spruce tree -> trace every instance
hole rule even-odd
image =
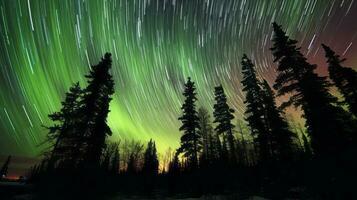
[[[259,154],[259,158],[260,162],[264,163],[271,160],[271,151],[270,144],[271,142],[269,132],[267,129],[265,119],[265,112],[264,103],[262,98],[263,92],[260,86],[260,82],[257,77],[254,65],[250,59],[244,53],[242,60],[242,70],[243,78],[242,82],[243,88],[243,92],[245,92],[245,97],[246,97],[244,102],[246,106],[245,116],[251,131],[252,136],[253,136],[258,148]]]
[[[329,47],[323,44],[322,45],[325,51],[325,55],[327,59],[329,66],[328,65],[329,76],[343,96],[346,102],[351,113],[353,113],[357,118],[357,72],[350,68],[342,66],[342,63],[347,59],[341,59],[339,55],[338,55]]]
[[[144,162],[142,172],[146,175],[156,176],[158,173],[159,162],[157,156],[157,152],[155,142],[151,139],[148,143],[147,147],[144,154]]]
[[[234,136],[233,130],[234,126],[231,121],[234,119],[233,112],[234,114],[234,110],[230,108],[228,104],[227,103],[227,98],[224,92],[223,86],[219,86],[215,87],[215,102],[213,116],[214,114],[214,123],[218,123],[214,130],[220,135],[223,135],[223,141],[224,141],[223,145],[225,152],[227,149],[229,156],[228,154],[229,161],[235,163],[236,161],[235,141]]]
[[[87,139],[86,142],[87,145],[85,159],[85,166],[89,168],[95,168],[99,166],[102,152],[105,147],[105,140],[107,135],[111,135],[111,131],[108,125],[106,119],[109,112],[109,104],[111,100],[111,96],[114,92],[114,82],[110,73],[109,72],[112,64],[111,55],[110,53],[106,53],[98,65],[92,66],[90,73],[86,77],[88,80],[88,86],[85,88],[83,98],[83,104],[82,112],[86,114],[81,127],[85,134]]]
[[[207,165],[212,162],[212,153],[210,150],[211,146],[210,145],[210,141],[212,140],[212,136],[213,128],[210,121],[210,116],[205,108],[201,107],[198,111],[199,127],[199,134],[202,141],[201,140],[202,146],[202,150],[201,159],[200,165]]]
[[[8,156],[6,160],[2,166],[0,172],[0,180],[5,177],[7,176],[8,171],[8,167],[10,163],[11,159],[11,156]]]
[[[263,98],[265,110],[265,116],[267,127],[270,133],[272,142],[272,151],[274,151],[274,155],[276,155],[280,161],[291,161],[294,153],[294,146],[293,142],[294,132],[290,131],[289,126],[285,119],[282,117],[281,112],[276,106],[275,97],[274,93],[266,80],[264,80],[262,86],[263,84]]]
[[[190,77],[185,85],[185,89],[183,93],[185,100],[181,108],[184,115],[178,118],[182,123],[182,125],[179,130],[184,132],[181,138],[181,146],[178,151],[183,153],[184,157],[188,158],[190,169],[194,169],[198,167],[198,154],[201,149],[200,138],[198,131],[199,126],[198,119],[195,102],[197,101],[194,82],[191,81]]]
[[[278,62],[278,66],[277,70],[278,74],[274,87],[278,92],[278,96],[287,95],[291,95],[288,101],[283,103],[282,107],[293,105],[297,107],[301,107],[304,112],[308,132],[311,139],[311,145],[316,156],[321,157],[330,157],[334,155],[343,148],[346,141],[346,137],[351,134],[351,128],[346,126],[352,118],[344,110],[337,106],[337,98],[333,96],[329,93],[329,87],[332,85],[327,81],[325,77],[318,76],[314,71],[317,66],[310,64],[300,51],[300,48],[296,46],[297,41],[289,38],[279,25],[273,23],[274,32],[272,52],[275,58],[274,62]]]
[[[77,125],[81,120],[83,115],[81,114],[80,109],[81,105],[80,101],[82,94],[82,90],[79,85],[79,83],[75,83],[69,90],[66,94],[65,101],[62,102],[62,107],[59,112],[55,112],[49,115],[49,117],[54,123],[53,125],[47,128],[49,131],[47,138],[48,142],[52,143],[52,146],[50,146],[50,150],[46,154],[47,165],[48,169],[53,169],[59,165],[63,165],[61,167],[71,168],[75,167],[79,159],[80,153],[84,145],[83,140],[83,133],[79,130]]]

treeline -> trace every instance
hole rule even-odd
[[[196,108],[197,94],[194,82],[189,78],[185,84],[183,94],[185,98],[181,108],[183,113],[178,119],[182,124],[179,129],[182,133],[180,147],[174,151],[170,151],[159,161],[155,142],[151,139],[146,146],[138,142],[110,143],[105,140],[111,132],[106,120],[109,110],[109,103],[114,92],[114,82],[109,72],[112,62],[109,53],[105,54],[100,63],[92,67],[90,73],[86,76],[88,83],[86,88],[81,88],[78,83],[74,84],[66,95],[60,111],[49,115],[54,124],[50,127],[46,144],[51,144],[44,155],[43,162],[32,169],[32,181],[43,182],[45,176],[57,180],[70,175],[79,178],[77,183],[86,180],[91,184],[83,186],[94,188],[99,185],[107,184],[106,189],[137,192],[163,190],[171,194],[186,193],[220,193],[230,191],[243,193],[263,193],[275,198],[282,198],[290,188],[299,186],[310,189],[309,193],[329,194],[329,188],[334,188],[334,195],[344,195],[350,188],[347,183],[354,173],[356,151],[357,117],[357,72],[342,65],[344,60],[326,45],[322,45],[328,64],[329,78],[318,75],[315,71],[317,66],[309,63],[297,45],[297,41],[289,38],[280,26],[273,22],[274,31],[272,53],[277,64],[277,76],[272,89],[268,82],[256,73],[254,62],[245,54],[241,59],[243,78],[241,82],[245,96],[245,120],[234,124],[234,112],[221,84],[214,88],[214,104],[212,117],[206,108]],[[284,109],[291,106],[301,109],[305,120],[305,128],[291,126],[285,116]],[[342,101],[330,93],[332,87],[336,87],[343,97]],[[277,107],[276,97],[283,97],[288,100]],[[338,172],[343,169],[344,175]]]
[[[357,125],[355,108],[357,100],[357,72],[340,64],[345,60],[341,58],[326,45],[322,45],[326,53],[330,81],[325,77],[319,76],[315,71],[316,65],[310,64],[296,45],[297,41],[290,39],[278,24],[273,23],[274,32],[272,52],[278,66],[277,71],[277,77],[273,86],[277,91],[276,95],[268,82],[257,75],[253,62],[244,54],[241,60],[243,78],[241,82],[243,86],[242,90],[245,94],[245,119],[250,129],[250,133],[253,138],[255,153],[253,158],[248,159],[243,155],[251,155],[244,146],[245,140],[239,141],[234,135],[233,115],[234,111],[228,104],[226,95],[222,86],[218,86],[214,88],[215,101],[213,115],[213,126],[210,120],[210,116],[204,108],[196,109],[197,94],[194,83],[189,77],[184,90],[185,101],[182,106],[183,115],[179,119],[183,123],[179,130],[184,132],[181,141],[181,147],[177,150],[177,154],[182,154],[185,159],[185,168],[194,169],[213,162],[226,163],[227,166],[232,165],[263,164],[275,162],[290,162],[300,157],[321,159],[338,157],[356,144]],[[297,132],[290,127],[284,115],[284,109],[290,106],[302,109],[305,121],[306,134],[301,131],[302,142]],[[332,95],[330,91],[332,86],[336,86],[343,96],[344,101],[339,101],[337,97]],[[275,97],[284,96],[289,98],[277,108]],[[248,160],[254,160],[253,163],[244,163]]]

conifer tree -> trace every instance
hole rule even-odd
[[[213,123],[217,123],[215,130],[219,135],[223,135],[223,141],[224,141],[223,145],[224,149],[222,150],[228,151],[228,157],[229,161],[234,163],[237,161],[236,158],[236,152],[234,135],[233,130],[234,126],[231,121],[234,119],[233,112],[234,114],[234,110],[230,108],[228,104],[227,103],[227,98],[224,92],[223,86],[219,86],[215,87],[215,101],[214,110],[213,114],[215,119]]]
[[[129,158],[127,162],[127,166],[126,173],[132,175],[132,174],[136,174],[137,170],[137,161],[133,152],[129,155]]]
[[[157,156],[157,152],[155,142],[151,139],[148,143],[147,147],[144,154],[144,163],[143,168],[142,170],[144,174],[149,175],[157,175],[158,173],[159,162]]]
[[[210,116],[205,108],[201,107],[198,111],[199,127],[199,134],[201,139],[202,147],[201,161],[200,165],[206,165],[211,162],[212,162],[212,155],[210,150],[211,146],[210,145],[210,141],[212,140],[212,136],[213,128],[210,121]]]
[[[200,135],[198,134],[198,130],[199,126],[196,108],[195,102],[197,101],[194,82],[191,81],[190,77],[185,85],[185,89],[183,94],[186,98],[181,108],[183,113],[183,115],[178,119],[183,123],[179,130],[184,132],[181,138],[181,146],[179,152],[183,153],[184,157],[188,158],[190,169],[194,169],[198,167],[198,153],[201,149],[200,139]]]
[[[331,157],[341,150],[346,142],[346,138],[351,134],[351,128],[346,126],[352,118],[342,109],[336,105],[338,99],[329,93],[329,88],[331,84],[327,81],[325,77],[318,76],[314,71],[317,66],[308,63],[306,58],[302,54],[296,45],[297,41],[289,38],[279,25],[273,23],[274,32],[272,52],[275,58],[274,62],[278,62],[278,75],[275,82],[274,88],[278,90],[278,96],[292,94],[287,102],[282,103],[282,108],[292,105],[303,108],[307,129],[311,139],[311,145],[316,156],[321,157]]]
[[[343,96],[349,108],[350,112],[357,116],[357,72],[350,68],[342,66],[342,63],[347,59],[341,59],[339,55],[338,55],[329,47],[323,44],[322,45],[325,51],[325,55],[327,59],[327,61],[329,65],[328,69],[329,73],[329,76]]]
[[[210,147],[209,149],[211,153],[210,152],[212,159],[212,164],[217,165],[221,160],[223,154],[222,151],[222,144],[220,140],[219,135],[217,133],[213,133],[211,138],[210,139]]]
[[[263,92],[260,86],[260,82],[257,77],[252,61],[244,53],[242,60],[242,68],[243,78],[242,83],[243,87],[243,91],[246,97],[244,102],[246,106],[245,116],[249,126],[251,130],[252,135],[254,138],[258,148],[259,154],[259,158],[260,162],[266,162],[271,160],[271,151],[270,144],[271,142],[269,132],[267,129],[265,119],[265,112],[264,103],[262,98]]]
[[[169,167],[169,174],[175,176],[179,174],[181,169],[180,163],[179,160],[179,151],[176,151],[174,155],[174,157],[172,161],[170,162]]]
[[[274,151],[274,155],[276,155],[280,161],[290,161],[294,153],[294,146],[293,142],[294,132],[290,131],[289,126],[285,119],[281,115],[281,111],[277,108],[275,100],[275,96],[267,81],[265,79],[263,82],[263,98],[265,109],[265,116],[267,127],[270,133],[272,140],[272,151]]]
[[[102,152],[105,147],[105,140],[107,135],[111,135],[111,131],[107,123],[106,119],[109,112],[109,104],[111,100],[111,96],[114,92],[114,82],[110,73],[109,72],[112,62],[110,53],[106,53],[98,65],[92,66],[90,73],[86,77],[88,80],[88,86],[85,88],[82,102],[83,104],[82,112],[86,114],[81,127],[85,134],[87,139],[85,144],[87,145],[85,159],[85,166],[91,168],[95,168],[99,166]]]
[[[119,147],[119,143],[117,144],[115,144],[114,154],[111,161],[111,167],[110,172],[114,175],[118,174],[119,173],[120,165],[120,156]]]
[[[7,176],[8,171],[8,167],[10,163],[11,159],[11,156],[8,156],[6,160],[2,166],[0,172],[0,180],[5,177]]]
[[[50,114],[49,117],[55,124],[46,128],[50,131],[47,136],[47,141],[53,143],[51,147],[50,152],[47,152],[46,158],[47,162],[47,166],[50,170],[59,166],[57,165],[62,164],[62,167],[75,167],[78,161],[80,156],[80,152],[82,149],[84,144],[83,139],[83,133],[78,129],[77,124],[82,120],[82,115],[80,112],[82,91],[78,82],[72,86],[66,94],[65,101],[62,102],[62,106],[61,111]]]

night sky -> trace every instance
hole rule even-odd
[[[47,132],[41,125],[51,125],[47,115],[59,109],[65,93],[72,83],[79,81],[84,88],[86,83],[84,75],[88,73],[90,65],[97,64],[104,52],[111,52],[113,59],[112,74],[115,80],[115,94],[110,106],[111,111],[108,120],[114,135],[109,140],[126,139],[134,139],[146,141],[153,137],[161,153],[170,146],[174,148],[178,147],[180,134],[178,130],[180,123],[177,119],[181,112],[180,108],[183,100],[182,91],[185,80],[189,75],[196,82],[199,101],[198,105],[212,110],[214,85],[222,84],[229,98],[230,105],[236,110],[235,115],[241,119],[244,111],[240,69],[240,60],[244,52],[253,59],[260,75],[273,83],[275,75],[271,52],[272,22],[281,23],[290,36],[298,40],[303,52],[312,63],[318,64],[318,73],[326,75],[326,67],[324,53],[319,45],[323,42],[330,46],[339,54],[348,59],[346,65],[357,69],[357,2],[353,0],[126,0],[0,0],[0,154],[33,157],[39,155],[40,151],[38,144],[42,142]]]

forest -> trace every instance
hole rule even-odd
[[[289,37],[280,25],[272,23],[274,34],[271,51],[276,65],[276,79],[273,85],[257,74],[255,65],[248,55],[237,55],[241,60],[242,83],[245,96],[245,108],[244,119],[236,123],[235,110],[231,107],[222,84],[211,89],[215,99],[213,113],[209,113],[209,109],[196,106],[198,99],[194,80],[188,76],[182,92],[184,98],[181,115],[177,117],[181,124],[178,128],[181,132],[180,147],[176,149],[169,149],[162,155],[158,154],[155,141],[151,140],[146,142],[125,140],[117,141],[109,141],[107,137],[113,134],[107,123],[107,117],[110,110],[109,104],[115,91],[113,78],[110,72],[112,61],[110,53],[106,53],[98,64],[93,66],[86,76],[87,84],[85,88],[76,83],[68,90],[60,110],[49,115],[53,123],[47,126],[48,134],[41,147],[46,146],[41,163],[31,168],[27,182],[34,185],[33,192],[37,199],[108,199],[116,195],[163,199],[167,197],[179,198],[215,195],[225,195],[229,199],[246,199],[255,194],[270,199],[352,199],[357,197],[354,190],[356,174],[357,132],[357,72],[343,65],[344,60],[329,47],[323,44],[329,76],[325,77],[314,72],[317,66],[308,62],[307,58],[303,55],[297,41]],[[286,116],[286,108],[301,109],[304,126],[292,124]],[[336,88],[341,96],[331,95],[331,88]],[[6,174],[7,167],[5,162],[0,174]]]

